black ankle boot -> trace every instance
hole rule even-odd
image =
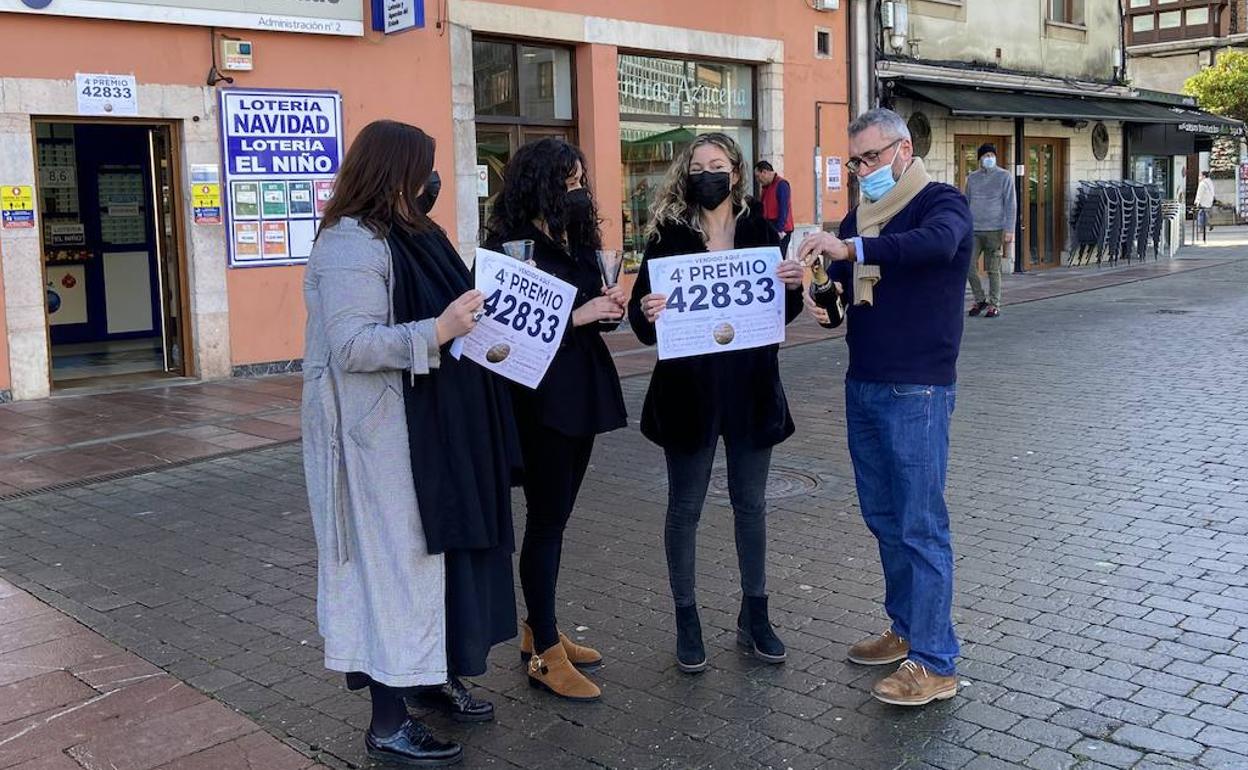
[[[440,709],[449,715],[453,720],[461,722],[486,722],[494,719],[494,707],[491,702],[474,697],[457,677],[451,676],[446,684],[422,689],[409,697],[414,705]]]
[[[775,633],[769,618],[767,596],[761,597],[743,597],[741,608],[738,619],[738,644],[751,652],[757,658],[769,663],[780,663],[786,660],[786,650],[784,644]]]
[[[400,765],[427,767],[452,765],[457,763],[462,759],[463,749],[458,743],[440,741],[433,736],[425,726],[408,718],[394,735],[386,737],[375,736],[371,729],[366,733],[366,751],[370,758]]]
[[[677,643],[677,663],[681,671],[687,673],[697,673],[703,671],[707,664],[699,617],[696,606],[692,605],[687,607],[676,607]]]

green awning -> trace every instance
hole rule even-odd
[[[982,118],[1028,118],[1062,120],[1111,121],[1151,124],[1169,124],[1186,133],[1245,137],[1244,123],[1193,108],[1134,99],[1050,94],[1035,92],[1013,92],[961,87],[900,79],[896,84],[899,92],[946,107],[954,116]]]

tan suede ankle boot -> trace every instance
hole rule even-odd
[[[527,672],[530,686],[546,690],[562,698],[577,701],[591,701],[598,700],[601,694],[600,688],[586,677],[572,665],[562,644],[557,644],[544,651],[531,657],[528,663]]]
[[[563,633],[559,631],[559,639],[571,663],[580,668],[592,668],[602,664],[603,656],[593,648],[575,643]],[[531,628],[522,621],[520,650],[521,660],[527,664],[533,654],[534,640]]]

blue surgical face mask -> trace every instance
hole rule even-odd
[[[860,187],[864,195],[872,202],[878,201],[894,188],[897,182],[893,175],[893,165],[900,151],[900,144],[894,154],[893,159],[886,165],[860,179]]]
[[[996,167],[996,158],[992,156],[986,156],[981,159],[981,164],[983,168],[988,170],[992,169]]]

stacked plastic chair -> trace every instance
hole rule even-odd
[[[1153,245],[1153,252],[1154,260],[1159,259],[1160,247],[1163,225],[1166,220],[1163,209],[1163,195],[1160,187],[1156,185],[1149,185],[1147,189],[1148,193],[1149,213],[1149,220],[1152,224],[1149,235]]]
[[[1146,259],[1149,239],[1153,242],[1154,258],[1159,258],[1162,223],[1175,215],[1164,208],[1160,189],[1155,186],[1129,181],[1081,181],[1078,187],[1076,198],[1070,214],[1072,264],[1090,264],[1094,251],[1096,263],[1141,260]]]
[[[1094,251],[1098,251],[1097,259],[1099,263],[1107,225],[1108,211],[1106,196],[1095,182],[1084,181],[1079,184],[1075,201],[1070,213],[1070,230],[1072,234],[1072,264],[1089,264]]]

